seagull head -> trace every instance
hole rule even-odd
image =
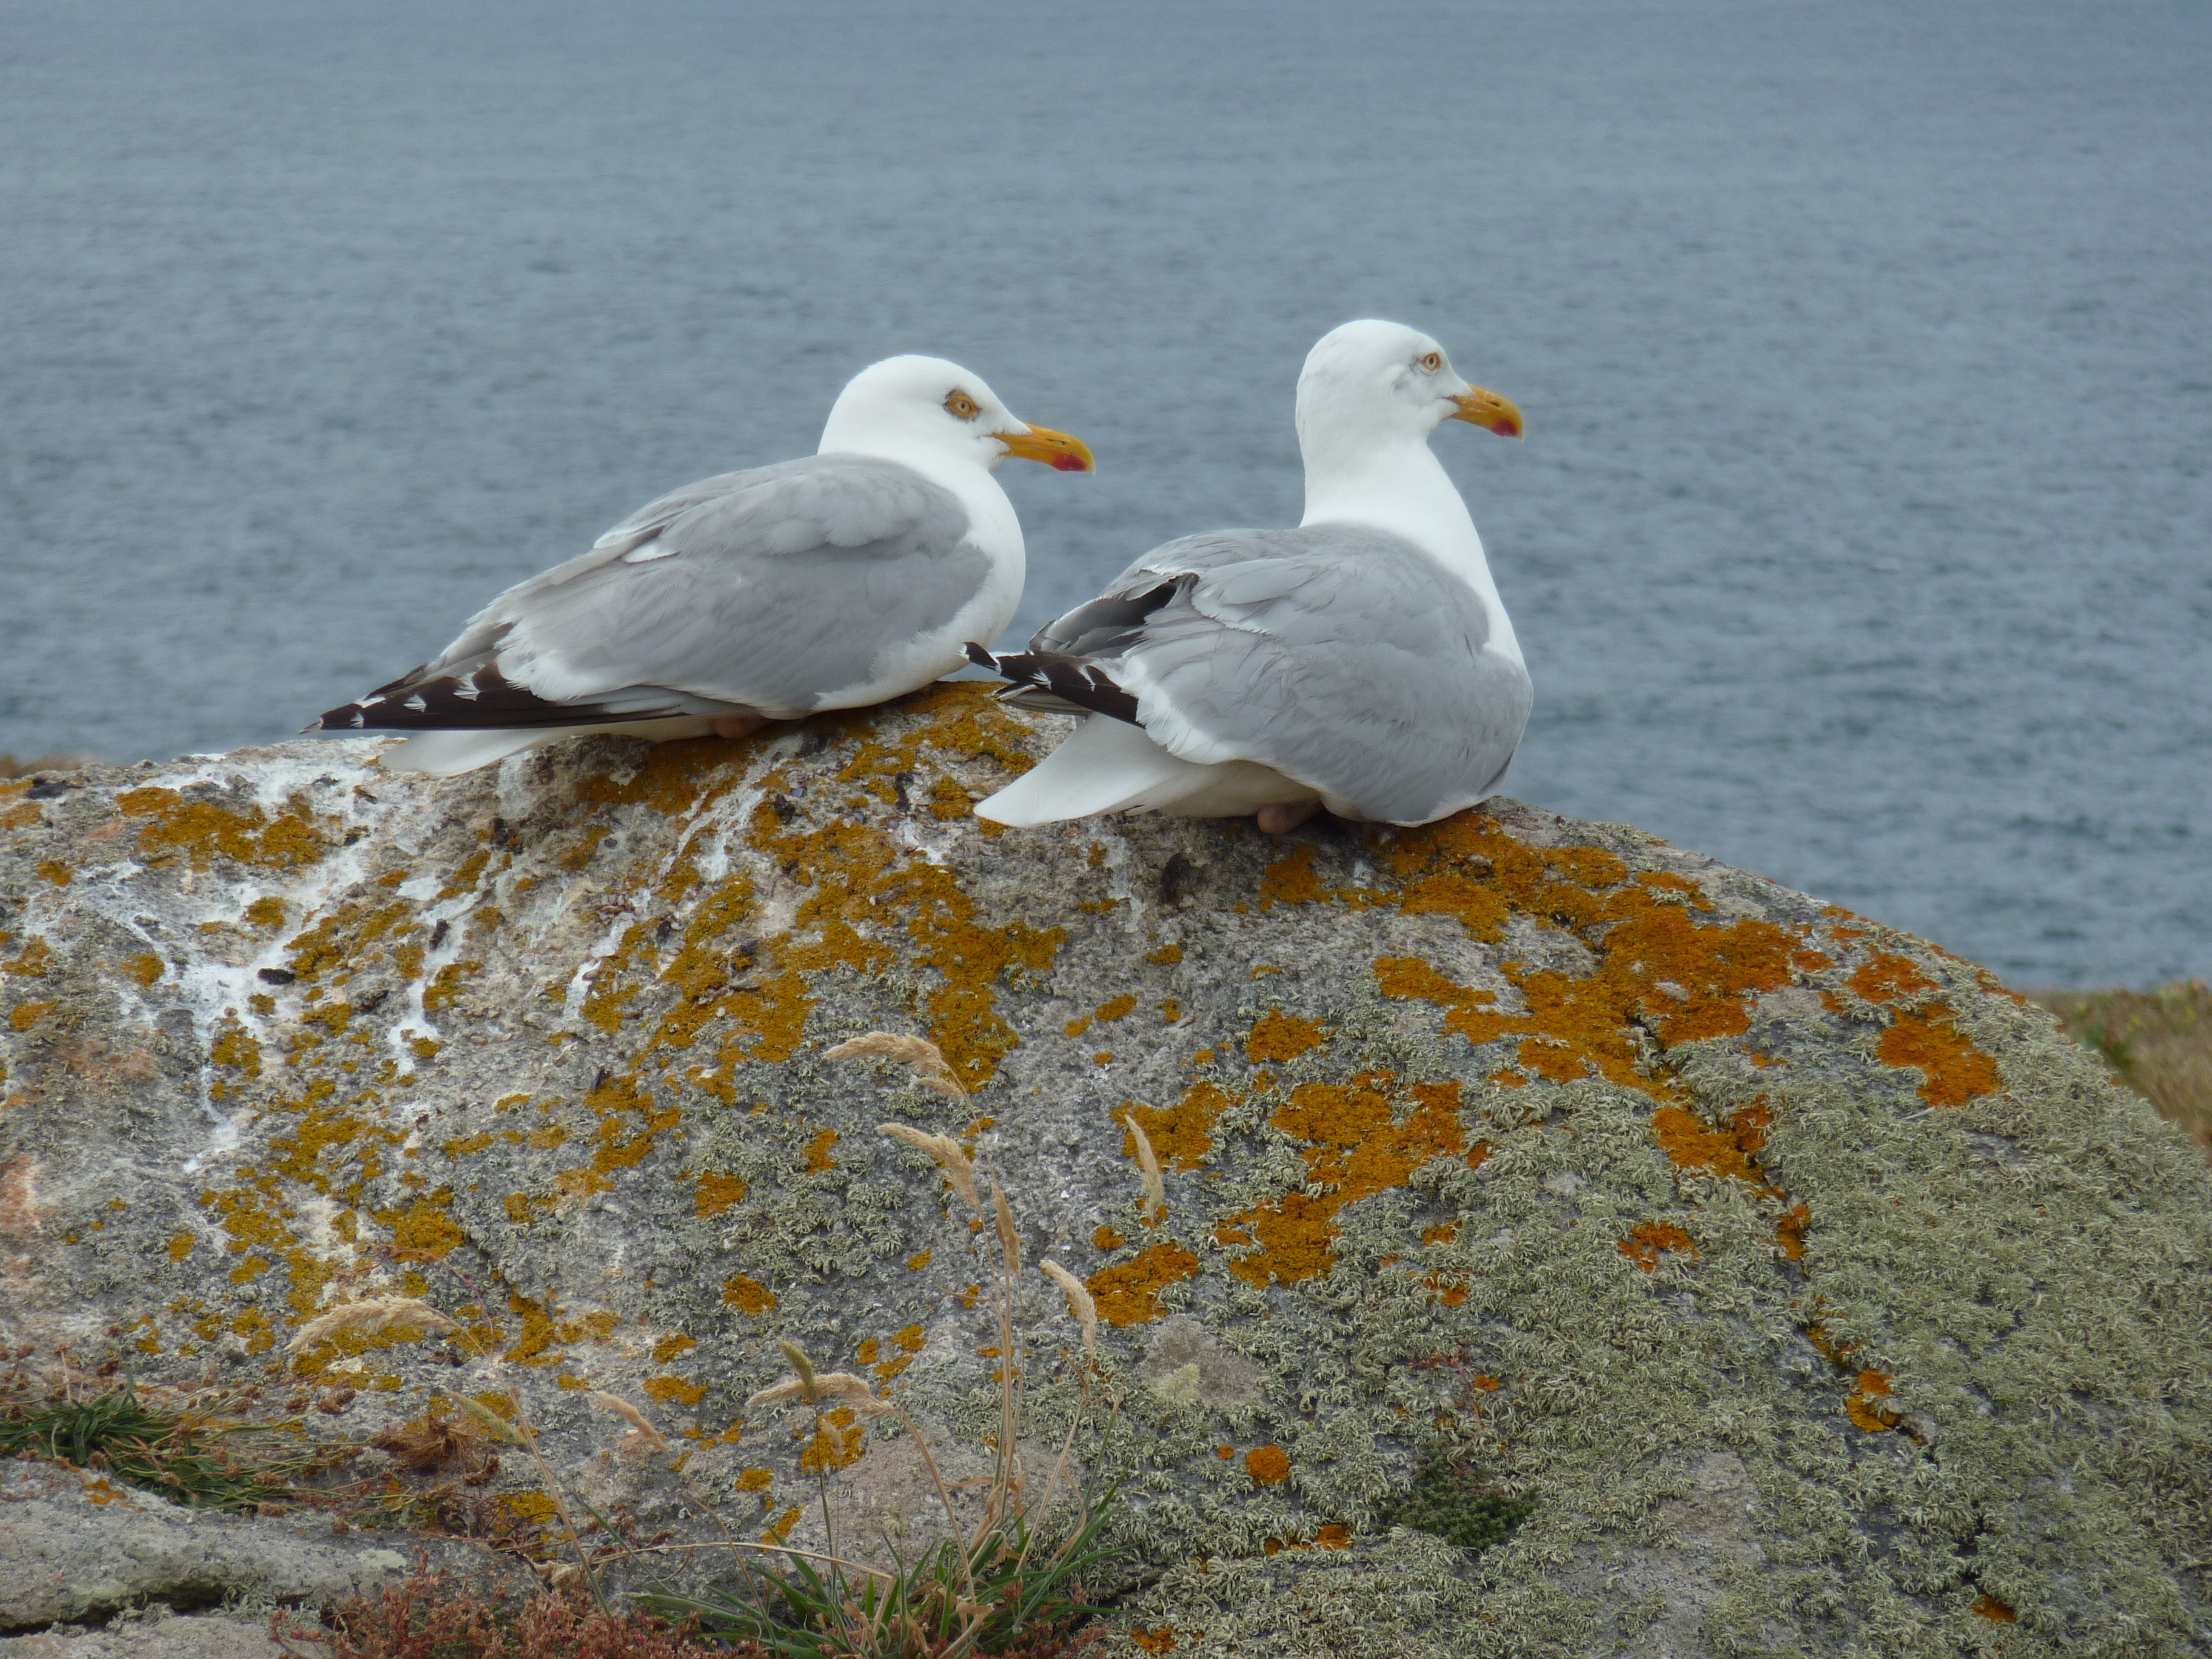
[[[1025,423],[1013,415],[979,375],[945,359],[903,355],[874,363],[854,376],[840,394],[826,422],[819,452],[869,454],[893,459],[966,462],[992,471],[1010,455],[1036,460],[1064,471],[1096,471],[1090,447],[1071,434]]]
[[[1321,453],[1346,458],[1425,440],[1447,419],[1465,421],[1504,436],[1522,436],[1522,416],[1510,399],[1471,385],[1454,371],[1442,346],[1432,337],[1404,325],[1372,319],[1345,323],[1321,338],[1308,355],[1297,386],[1295,422],[1309,460]]]

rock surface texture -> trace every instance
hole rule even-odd
[[[1043,753],[1060,729],[947,685],[890,708],[726,743],[581,742],[447,783],[381,774],[374,741],[311,744],[0,786],[0,1317],[17,1345],[125,1356],[146,1381],[269,1381],[317,1392],[362,1438],[453,1395],[518,1391],[562,1486],[647,1529],[707,1537],[695,1492],[743,1535],[809,1539],[817,1471],[855,1514],[929,1524],[909,1443],[854,1420],[745,1413],[788,1340],[902,1396],[943,1444],[972,1446],[994,1419],[992,1239],[882,1121],[963,1137],[1005,1182],[1027,1246],[1086,1279],[1102,1312],[1102,1391],[1121,1401],[1112,1437],[1078,1438],[1087,1480],[1121,1486],[1121,1526],[1139,1551],[1115,1650],[1186,1654],[2187,1654],[2206,1650],[2212,1181],[2200,1152],[1984,971],[1889,929],[1632,831],[1505,803],[1413,832],[1321,824],[1278,842],[1233,824],[1141,820],[987,834],[968,806]],[[1388,1521],[1418,1469],[1443,1452],[1519,1522],[1479,1554]],[[1058,1291],[1027,1275],[1029,1432],[1056,1448],[1072,1404],[1077,1338]],[[824,1048],[875,1028],[930,1036],[972,1093],[957,1101]],[[470,1330],[345,1332],[287,1353],[309,1319],[363,1296],[422,1297]],[[513,1449],[483,1492],[521,1525],[551,1511],[538,1467]],[[680,1477],[592,1392],[632,1401],[689,1457]],[[1130,1117],[1165,1168],[1165,1212],[1142,1200]]]

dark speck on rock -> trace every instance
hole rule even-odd
[[[1199,872],[1195,864],[1182,854],[1177,853],[1170,857],[1162,870],[1159,878],[1159,892],[1162,904],[1171,907],[1180,907],[1192,902],[1199,883]]]
[[[293,970],[278,968],[264,968],[258,970],[258,978],[263,981],[273,985],[290,985],[296,981],[296,975]]]

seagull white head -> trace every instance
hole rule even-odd
[[[1088,447],[1071,434],[1027,424],[1015,416],[978,375],[945,359],[908,355],[880,361],[857,374],[841,392],[825,423],[818,453],[864,454],[899,460],[957,460],[993,471],[1010,455],[1038,461],[1065,471],[1095,471],[1095,461]]]
[[[1471,385],[1454,371],[1442,346],[1431,337],[1402,324],[1364,319],[1343,324],[1317,341],[1306,359],[1297,391],[1296,424],[1310,466],[1319,454],[1345,460],[1410,441],[1422,443],[1447,418],[1466,421],[1504,436],[1522,436],[1521,413],[1510,400]]]

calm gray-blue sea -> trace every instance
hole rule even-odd
[[[1306,345],[1340,319],[1378,313],[1421,325],[1528,416],[1523,445],[1451,426],[1436,441],[1473,507],[1539,689],[1510,793],[1571,814],[1630,823],[1934,939],[2024,983],[2142,982],[2212,970],[2212,16],[2203,1],[1592,0],[1040,5],[4,0],[0,21],[0,750],[154,757],[274,739],[430,654],[495,591],[575,551],[646,498],[700,476],[807,453],[843,379],[878,356],[928,350],[969,364],[1027,418],[1080,433],[1103,461],[1095,480],[1008,466],[1030,546],[1025,634],[1159,540],[1203,528],[1295,522],[1301,498],[1290,398]]]

